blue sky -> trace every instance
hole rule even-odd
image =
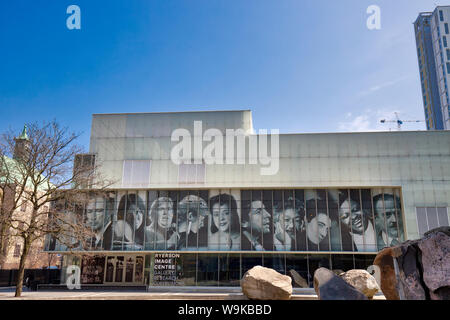
[[[77,132],[84,132],[78,142],[88,147],[92,113],[151,112],[205,110],[252,109],[255,128],[278,129],[283,133],[388,130],[397,128],[394,124],[379,124],[381,118],[393,119],[396,110],[403,120],[424,119],[413,24],[419,12],[434,10],[435,4],[446,5],[445,1],[429,0],[154,0],[119,1],[79,0],[64,1],[44,0],[33,1],[16,0],[0,2],[0,132],[12,127],[19,132],[24,122],[54,119]],[[367,30],[367,7],[373,3],[381,7],[381,30]],[[67,30],[67,6],[75,4],[81,8],[81,30]],[[425,123],[404,124],[403,130],[425,130]]]

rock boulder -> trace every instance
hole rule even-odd
[[[379,266],[381,273],[381,289],[387,300],[450,300],[450,227],[442,227],[427,231],[422,239],[407,241],[399,245],[383,249],[377,255],[373,264]]]
[[[346,272],[340,275],[347,283],[354,287],[361,292],[370,299],[374,298],[373,297],[380,289],[376,281],[376,279],[365,270],[361,269],[354,269]]]
[[[314,288],[318,296],[319,300],[368,300],[368,298],[361,292],[345,281],[340,277],[330,270],[325,268],[320,268],[315,271],[314,276]]]
[[[241,287],[243,292],[249,299],[256,300],[290,300],[292,293],[292,281],[290,277],[283,275],[272,269],[260,266],[256,266],[245,273],[241,281]]]

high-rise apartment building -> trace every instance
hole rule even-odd
[[[450,6],[439,6],[432,12],[420,13],[417,19],[414,23],[421,81],[425,116],[428,130],[435,130],[450,129],[450,116],[448,84],[450,71],[450,32],[449,28],[450,20]]]

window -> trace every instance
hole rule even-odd
[[[444,21],[443,12],[441,9],[439,12],[440,21]]]
[[[14,250],[14,252],[13,257],[16,258],[20,257],[21,247],[21,245],[20,244],[16,244]]]
[[[420,237],[424,236],[424,233],[435,228],[445,226],[449,226],[449,222],[448,218],[447,209],[446,207],[417,207],[416,212]]]
[[[200,164],[186,164],[184,163],[179,165],[178,183],[185,184],[189,184],[193,183],[196,184],[201,183],[205,183],[206,168],[204,163]]]
[[[447,46],[447,41],[446,36],[443,36],[443,43],[445,48],[447,48],[448,44]]]
[[[444,25],[445,29],[445,33],[448,34],[449,34],[449,28],[448,23],[445,23]]]
[[[25,212],[27,208],[27,202],[25,201],[23,201],[21,205],[21,209],[20,207],[21,212]]]
[[[122,187],[147,187],[150,182],[150,170],[151,160],[124,160],[123,164]]]
[[[448,62],[446,63],[447,67],[447,71],[450,75],[450,63]]]

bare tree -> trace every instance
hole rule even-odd
[[[1,250],[4,250],[8,238],[18,237],[22,241],[23,248],[21,253],[15,295],[17,297],[21,296],[25,265],[33,243],[49,235],[66,245],[69,250],[82,250],[85,246],[85,239],[92,235],[92,230],[86,226],[83,220],[82,205],[93,190],[99,192],[111,184],[98,175],[98,165],[94,163],[87,165],[77,165],[75,160],[84,150],[74,142],[80,135],[70,132],[54,121],[41,125],[34,123],[28,125],[28,134],[25,128],[21,136],[17,138],[11,130],[2,136],[0,144],[0,188],[2,196],[2,202],[0,214]],[[30,215],[22,215],[17,209],[24,200],[31,205]]]

